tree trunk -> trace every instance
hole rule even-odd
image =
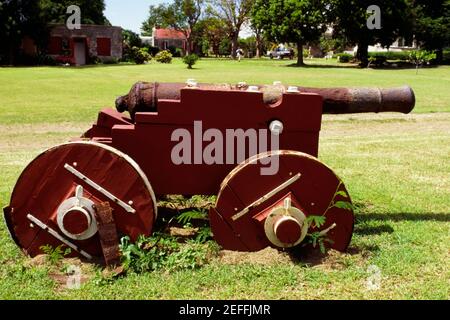
[[[368,44],[364,43],[358,43],[358,48],[356,57],[360,62],[360,67],[366,68],[368,65]]]
[[[230,34],[232,43],[231,55],[233,59],[236,59],[237,54],[236,53],[237,50],[239,45],[238,43],[239,37],[239,32],[233,32]]]
[[[256,36],[256,58],[261,58],[262,44],[261,34],[259,33],[257,33]]]
[[[442,64],[443,60],[443,48],[440,48],[435,51],[436,55],[436,64]]]
[[[8,61],[10,66],[16,65],[15,64],[15,51],[12,45],[11,45],[8,51]]]
[[[190,55],[192,51],[192,37],[190,36],[185,38],[187,39],[186,47],[186,55]]]
[[[305,65],[303,59],[303,43],[300,41],[298,42],[297,43],[298,57],[297,62],[297,66],[303,66]]]

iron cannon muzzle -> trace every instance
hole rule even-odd
[[[320,88],[298,87],[288,87],[278,83],[273,85],[260,85],[256,86],[240,83],[236,85],[224,84],[200,84],[191,81],[185,84],[183,83],[159,83],[139,82],[135,84],[127,95],[120,97],[116,100],[116,107],[119,112],[128,111],[133,119],[136,112],[153,112],[157,110],[159,100],[179,100],[180,98],[182,89],[195,87],[196,89],[207,90],[232,91],[249,91],[253,92],[258,91],[263,93],[264,102],[269,105],[275,105],[281,101],[283,94],[296,92],[303,93],[314,93],[323,97],[323,114],[335,114],[392,112],[409,113],[414,109],[415,103],[415,95],[412,89],[408,86],[393,88]]]
[[[407,86],[395,88],[333,88],[327,89],[307,88],[303,88],[303,91],[320,94],[324,99],[324,105],[323,114],[335,114],[383,112],[398,112],[406,114],[410,113],[414,109],[415,103],[415,95],[411,87]]]

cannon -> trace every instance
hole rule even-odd
[[[409,113],[415,106],[414,92],[408,87],[388,89],[366,88],[355,89],[341,88],[325,89],[284,86],[280,83],[264,86],[216,84],[200,84],[190,79],[186,83],[137,83],[127,95],[116,99],[116,110],[108,108],[101,111],[95,124],[79,138],[45,151],[30,163],[20,176],[13,190],[9,206],[4,208],[5,221],[13,239],[29,256],[39,255],[43,245],[66,245],[72,248],[74,254],[89,259],[104,259],[107,264],[117,263],[119,238],[128,235],[133,242],[141,235],[150,236],[157,217],[157,198],[166,195],[217,195],[217,201],[209,212],[209,219],[214,238],[224,249],[240,251],[258,251],[269,246],[281,249],[300,246],[311,233],[327,237],[327,247],[342,251],[347,249],[353,233],[354,219],[352,202],[344,183],[333,170],[317,159],[322,113],[396,112]]]

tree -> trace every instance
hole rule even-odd
[[[254,0],[210,0],[210,4],[209,11],[212,15],[224,21],[227,27],[228,35],[231,41],[231,54],[234,60],[236,57],[236,53],[238,46],[239,34],[243,25],[248,21],[253,6]]]
[[[252,14],[252,21],[255,27],[263,29],[266,36],[269,40],[280,43],[289,42],[297,43],[298,55],[297,65],[300,66],[304,65],[303,58],[303,45],[308,42],[317,40],[326,29],[326,20],[328,7],[325,1],[309,0],[256,0]]]
[[[255,39],[256,51],[255,56],[256,58],[260,58],[262,54],[264,44],[263,37],[263,30],[261,27],[257,27],[256,25],[252,23],[251,26],[251,28],[253,32],[255,35]]]
[[[410,5],[413,9],[413,29],[415,37],[427,50],[432,50],[436,51],[438,62],[442,62],[443,48],[450,46],[450,0],[410,0]]]
[[[432,60],[436,59],[436,54],[424,50],[420,51],[414,50],[416,51],[411,51],[409,55],[409,61],[416,65],[416,74],[418,74],[419,68],[421,66],[424,64],[428,64]]]
[[[38,45],[47,38],[47,31],[45,22],[41,14],[40,8],[37,2],[22,0],[11,0],[9,1],[0,1],[0,63],[14,64],[23,38],[27,36],[34,40]]]
[[[72,5],[76,5],[80,7],[81,11],[81,23],[84,24],[111,25],[104,15],[105,5],[104,0],[39,0],[40,6],[44,17],[48,23],[65,23],[68,17],[67,8]]]
[[[141,52],[137,51],[135,48],[139,49],[143,46],[142,41],[139,35],[130,30],[124,29],[123,28],[122,33],[123,44],[122,57],[123,61],[135,61],[138,65],[141,60],[148,61],[144,59],[139,58],[146,55]]]
[[[122,35],[122,36],[124,44],[125,44],[131,48],[134,47],[142,47],[142,41],[138,34],[130,30],[124,29],[123,28]]]
[[[343,37],[347,42],[358,46],[357,57],[362,67],[368,66],[368,46],[379,43],[384,47],[388,47],[400,36],[411,37],[411,11],[406,0],[399,0],[395,1],[389,0],[330,0],[330,6],[333,19],[332,23],[335,37]],[[374,5],[378,6],[381,10],[381,28],[368,28],[368,21],[372,14],[368,12],[368,8]]]
[[[224,21],[215,17],[208,17],[201,20],[196,26],[196,34],[201,37],[208,43],[209,47],[208,49],[212,49],[213,54],[217,56],[216,57],[220,55],[220,47],[222,40],[226,37],[227,33],[227,29],[226,25]]]
[[[191,54],[189,55],[185,55],[187,56],[183,57],[183,61],[187,66],[188,69],[193,69],[192,67],[194,66],[199,59],[199,57],[195,54]]]
[[[195,36],[195,27],[201,17],[203,10],[204,0],[174,0],[174,2],[170,4],[162,4],[157,6],[151,5],[148,19],[142,24],[142,30],[147,34],[151,34],[154,27],[172,28],[181,32],[185,35],[187,43],[186,54],[188,55],[191,53]]]

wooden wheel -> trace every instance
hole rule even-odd
[[[319,228],[315,228],[314,224],[310,225],[309,232],[323,231],[332,242],[329,247],[343,251],[348,247],[353,232],[354,218],[350,198],[344,184],[332,170],[315,158],[303,153],[291,151],[280,151],[260,154],[246,161],[240,165],[227,176],[222,183],[215,208],[210,209],[211,225],[216,241],[226,249],[245,251],[257,251],[269,246],[280,248],[292,247],[298,245],[304,241],[308,227],[306,220],[309,216],[325,216],[325,224]],[[274,175],[261,175],[261,169],[268,160],[278,161],[280,170]]]
[[[54,247],[64,244],[72,248],[73,253],[89,259],[101,256],[102,250],[97,229],[95,205],[108,201],[112,208],[113,217],[119,236],[128,235],[133,241],[140,235],[150,235],[157,211],[155,196],[148,180],[137,164],[128,156],[109,146],[93,142],[73,142],[54,147],[44,152],[31,162],[20,176],[12,194],[10,206],[4,209],[6,221],[10,232],[18,245],[31,257],[42,253],[41,246],[48,245]]]

